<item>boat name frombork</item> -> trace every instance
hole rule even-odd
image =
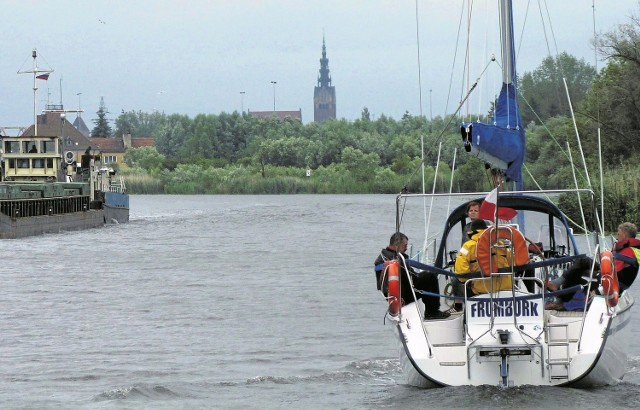
[[[515,300],[515,316],[518,317],[524,316],[525,317],[539,316],[538,309],[538,303],[525,300]],[[492,302],[488,300],[486,301],[480,301],[472,303],[470,307],[471,317],[491,317],[491,308]],[[513,301],[493,301],[495,317],[508,317],[514,315]]]

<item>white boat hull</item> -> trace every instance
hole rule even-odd
[[[401,352],[401,364],[407,384],[419,387],[482,385],[591,386],[614,384],[621,380],[626,370],[626,350],[633,299],[627,291],[614,309],[608,310],[604,298],[600,296],[593,298],[583,323],[583,312],[561,312],[544,310],[540,298],[529,301],[531,312],[522,307],[514,319],[508,310],[494,316],[492,326],[490,317],[474,317],[469,305],[465,314],[461,312],[444,320],[422,321],[420,312],[422,307],[410,304],[402,308],[401,315],[394,319]],[[510,332],[507,344],[501,343],[498,330]],[[507,349],[508,353],[501,356],[502,349]]]

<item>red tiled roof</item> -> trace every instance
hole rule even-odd
[[[132,148],[147,147],[152,147],[156,144],[154,144],[154,139],[151,137],[132,137],[131,142],[131,144]]]
[[[98,149],[103,152],[113,153],[118,152],[125,152],[124,144],[122,138],[107,138],[92,137],[90,140],[94,147]]]

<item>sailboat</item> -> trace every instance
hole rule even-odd
[[[626,367],[626,351],[633,298],[629,292],[620,292],[612,261],[614,256],[607,250],[601,233],[575,234],[565,213],[554,203],[553,198],[563,194],[583,198],[581,205],[596,215],[595,194],[590,188],[566,190],[523,191],[522,176],[525,148],[525,135],[518,108],[511,0],[500,0],[503,83],[495,108],[495,119],[492,124],[464,123],[460,127],[465,150],[490,165],[495,187],[491,192],[436,194],[399,194],[396,200],[396,232],[406,232],[418,225],[410,218],[420,215],[420,210],[412,212],[411,204],[431,197],[441,204],[452,199],[458,203],[445,219],[434,260],[428,262],[400,257],[398,261],[388,261],[378,267],[386,284],[387,317],[394,330],[400,353],[401,365],[407,384],[423,387],[494,385],[504,387],[529,385],[540,386],[595,386],[616,383],[623,377]],[[407,275],[409,283],[413,284],[409,269],[420,275],[438,275],[446,284],[436,296],[445,304],[452,307],[450,317],[425,321],[424,303],[418,298],[401,301],[399,275]],[[479,270],[461,275],[455,272],[456,260],[465,231],[467,202],[475,200],[489,213],[486,223],[489,227],[480,233],[475,256]],[[581,260],[583,267],[577,284],[551,291],[548,281],[568,274]],[[549,302],[568,294],[578,304],[568,308]],[[469,285],[482,281],[490,284],[486,293],[471,292]],[[447,291],[461,279],[465,281],[459,293]],[[507,279],[508,286],[493,286],[494,280]],[[505,263],[501,264],[497,259],[501,254]],[[510,184],[514,187],[509,191],[503,189]],[[418,289],[415,293],[430,294]]]

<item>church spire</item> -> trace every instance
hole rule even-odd
[[[329,61],[326,55],[326,47],[324,35],[323,36],[322,53],[322,57],[320,60],[321,68],[320,66],[318,81],[318,87],[327,87],[331,86],[331,78],[329,72]]]
[[[331,78],[328,65],[329,61],[326,55],[326,47],[324,34],[323,32],[322,57],[320,60],[320,68],[316,87],[314,89],[314,122],[319,123],[323,122],[327,120],[336,119],[336,100],[335,87],[331,83]]]

